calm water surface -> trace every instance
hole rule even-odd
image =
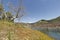
[[[49,32],[48,35],[56,39],[56,40],[60,40],[60,33],[54,32]]]

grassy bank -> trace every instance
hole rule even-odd
[[[20,24],[15,24],[11,22],[5,21],[0,21],[0,40],[53,40],[55,39],[51,38],[43,33],[35,30],[33,30],[29,28],[25,28],[24,25]]]

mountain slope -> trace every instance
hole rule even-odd
[[[15,24],[11,22],[4,21],[0,21],[0,40],[54,40],[54,39],[49,37],[45,34],[41,32],[27,28],[23,27],[23,25],[21,24]]]
[[[37,22],[32,24],[32,26],[38,27],[36,26],[43,27],[57,27],[55,26],[60,27],[60,15],[59,17],[49,20],[41,20]]]
[[[48,22],[53,23],[59,23],[60,21],[60,15],[59,17],[49,20],[48,21]]]

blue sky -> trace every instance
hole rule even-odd
[[[29,22],[30,23],[35,22],[42,19],[46,19],[47,20],[60,16],[60,0],[23,0],[24,10],[26,14],[25,16],[21,18],[21,21],[24,22]],[[15,6],[18,5],[18,1],[16,0],[4,0],[4,7],[7,12],[8,9],[7,4],[8,2],[12,2]]]

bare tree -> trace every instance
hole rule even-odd
[[[24,11],[23,4],[23,0],[18,0],[18,2],[19,6],[15,7],[14,6],[11,2],[7,3],[10,4],[8,6],[10,10],[11,10],[15,13],[16,13],[15,17],[13,17],[14,19],[17,18],[21,19],[24,15]]]

